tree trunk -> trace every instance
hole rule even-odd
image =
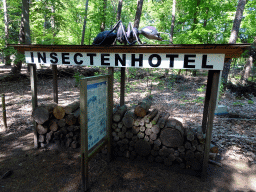
[[[51,13],[52,11],[51,20],[51,25],[53,37],[52,43],[54,46],[55,42],[55,39],[54,39],[56,35],[55,26],[55,15],[54,17],[55,11],[55,7],[54,3],[55,3],[53,0],[52,4],[53,4],[51,7]]]
[[[123,0],[119,0],[118,7],[117,15],[116,19],[118,22],[121,18],[122,4]]]
[[[251,72],[251,70],[253,66],[253,62],[254,58],[253,58],[255,54],[256,42],[256,35],[254,38],[254,41],[251,48],[250,53],[249,59],[247,61],[242,72],[241,79],[241,83],[244,84],[245,84],[249,77]]]
[[[230,39],[229,40],[229,44],[235,44],[237,40],[240,26],[243,15],[244,8],[247,1],[248,0],[239,0],[237,7],[236,13],[234,21],[232,30],[231,31]],[[228,76],[230,70],[230,66],[232,61],[232,59],[230,59],[224,63],[224,68],[222,74],[222,81],[225,86],[227,84]]]
[[[134,23],[134,27],[138,29],[139,27],[140,19],[142,11],[143,4],[143,0],[138,0],[137,3],[137,9]]]
[[[176,0],[173,0],[172,13],[172,20],[171,24],[170,37],[170,42],[172,45],[173,41],[173,35],[174,31],[175,17],[176,2]]]
[[[5,29],[5,43],[7,48],[7,46],[9,38],[9,22],[8,18],[7,5],[6,0],[3,0],[4,17]],[[11,63],[10,56],[11,55],[5,55],[4,60],[5,65],[9,65]]]
[[[29,1],[27,0],[22,0],[22,8],[21,23],[19,35],[19,44],[31,44],[30,34],[29,19]],[[22,65],[22,61],[14,61],[14,66],[12,68],[12,73],[16,74],[20,74]]]
[[[85,11],[84,21],[82,33],[81,45],[84,45],[84,39],[86,26],[87,18],[88,3],[89,0],[86,0]]]
[[[102,14],[103,12],[103,17],[101,25],[101,31],[102,33],[105,29],[106,17],[106,12],[107,0],[103,0],[103,10]]]
[[[253,57],[251,54],[250,56],[246,63],[242,72],[241,79],[241,83],[244,85],[248,79],[250,75],[251,70],[253,65]]]

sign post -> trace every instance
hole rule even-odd
[[[105,145],[109,145],[110,137],[110,115],[108,111],[113,108],[109,105],[110,101],[109,96],[110,95],[108,86],[111,86],[109,82],[110,75],[103,75],[99,76],[89,77],[81,79],[80,90],[80,112],[81,140],[82,176],[82,187],[85,192],[88,188],[88,163],[90,159],[102,149]],[[108,148],[108,155],[110,155],[110,148]]]

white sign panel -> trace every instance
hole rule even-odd
[[[98,81],[94,81],[90,82],[91,84],[87,85],[87,111],[88,131],[88,150],[89,150],[95,145],[104,137],[107,135],[107,81],[105,80],[100,80]]]
[[[181,69],[194,69],[217,70],[223,70],[225,54],[200,54],[188,53],[184,54],[180,53],[101,53],[67,52],[34,52],[26,51],[25,54],[26,59],[26,63],[43,64],[67,65],[86,66],[116,67],[125,67],[148,68],[158,68]]]

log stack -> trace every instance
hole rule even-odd
[[[114,111],[112,127],[113,147],[113,152],[114,156],[121,156],[131,159],[148,159],[148,161],[153,162],[163,163],[167,166],[171,166],[173,164],[179,164],[181,168],[190,168],[194,170],[200,170],[202,165],[204,148],[204,138],[200,130],[193,130],[189,128],[184,128],[182,123],[176,119],[170,118],[170,114],[167,112],[162,112],[156,109],[149,110],[148,105],[144,102],[141,107],[136,106],[135,109],[128,110],[126,106],[122,106],[118,109]],[[120,118],[115,118],[117,114]],[[141,110],[145,108],[145,111]]]
[[[112,121],[113,152],[114,156],[125,157],[131,159],[146,159],[151,162],[156,162],[165,164],[166,166],[170,166],[173,164],[178,164],[182,168],[189,168],[195,170],[200,170],[202,166],[205,139],[201,129],[197,129],[185,128],[179,120],[172,118],[168,112],[164,112],[157,109],[150,109],[151,101],[144,101],[134,108],[128,110],[127,106],[119,106],[114,109]],[[37,127],[39,146],[44,147],[51,142],[57,143],[64,147],[76,148],[80,147],[80,117],[79,100],[65,106],[54,104],[43,105],[37,108],[33,111],[32,116],[37,123]],[[216,154],[209,154],[215,158]]]
[[[79,126],[80,118],[80,112],[79,105],[80,105],[79,101],[75,101],[67,105],[48,104],[37,107],[32,113],[32,118],[36,121],[37,125],[38,138],[39,146],[44,147],[51,142],[57,143],[64,147],[78,148],[80,145],[80,124]]]

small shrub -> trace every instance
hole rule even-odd
[[[250,100],[248,100],[248,104],[254,104],[254,101]]]

